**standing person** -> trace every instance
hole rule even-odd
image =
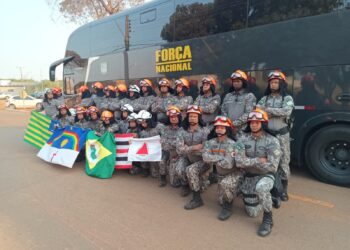
[[[64,128],[67,126],[73,125],[74,121],[68,108],[65,104],[58,106],[58,114],[56,117],[59,122],[56,127],[60,128]]]
[[[78,106],[78,107],[75,108],[75,112],[76,114],[74,118],[74,122],[73,126],[85,129],[89,128],[89,124],[88,119],[86,112],[86,109],[83,107]]]
[[[175,170],[177,178],[181,181],[181,196],[185,197],[190,194],[191,190],[190,189],[190,184],[193,191],[193,195],[196,202],[196,207],[201,205],[200,193],[201,185],[198,180],[198,183],[189,183],[188,174],[188,168],[195,167],[201,170],[201,173],[205,172],[208,168],[204,163],[202,157],[202,150],[204,142],[207,140],[207,137],[210,132],[202,120],[202,111],[200,107],[196,105],[190,105],[187,110],[187,116],[183,123],[183,131],[178,136],[176,148],[179,157],[176,163]],[[185,208],[188,209],[194,208],[194,204],[190,205],[186,205]]]
[[[232,215],[232,204],[233,200],[237,195],[239,186],[243,180],[244,170],[240,169],[235,166],[234,156],[238,152],[242,153],[242,150],[239,150],[242,146],[235,142],[233,138],[233,125],[230,119],[224,116],[216,116],[214,123],[214,129],[208,137],[214,137],[205,143],[203,151],[203,161],[212,167],[215,165],[217,171],[218,183],[218,194],[219,202],[222,208],[218,216],[219,220],[226,220]],[[200,172],[198,169],[193,169],[188,171],[192,174],[188,177],[194,176],[198,181]]]
[[[268,127],[271,133],[273,133],[279,140],[282,152],[281,161],[278,170],[278,174],[282,181],[283,190],[280,195],[281,201],[288,201],[289,197],[287,192],[288,180],[290,176],[290,169],[289,165],[290,161],[290,136],[289,132],[291,115],[294,108],[294,102],[292,97],[287,94],[287,85],[285,76],[282,72],[274,71],[268,75],[268,85],[265,92],[265,96],[258,102],[257,107],[266,111],[269,117]]]
[[[44,110],[45,114],[51,118],[55,118],[57,115],[58,111],[58,107],[57,102],[53,99],[53,95],[52,90],[47,88],[45,91],[44,98],[43,103],[42,101],[41,109]]]
[[[121,102],[121,107],[126,104],[128,104],[132,106],[134,108],[135,105],[137,105],[138,99],[140,96],[140,88],[136,85],[130,85],[128,89],[128,91],[127,98],[124,98]]]
[[[129,122],[128,118],[133,111],[134,111],[133,107],[129,104],[124,104],[121,108],[121,119],[119,120],[117,120],[119,127],[119,133],[126,133],[129,127]]]
[[[139,112],[141,110],[151,111],[151,107],[156,98],[156,94],[153,89],[153,84],[151,80],[147,79],[142,79],[139,84],[141,88],[140,97],[134,107],[135,112]]]
[[[180,109],[176,106],[173,105],[168,107],[167,112],[168,119],[165,123],[166,127],[164,128],[163,133],[161,138],[162,150],[162,159],[159,165],[160,181],[159,186],[163,187],[167,184],[166,175],[168,172],[170,184],[175,187],[180,185],[180,183],[176,176],[175,171],[176,162],[178,158],[178,155],[176,151],[176,141],[179,135],[182,131],[182,120],[181,113]]]
[[[59,105],[63,105],[65,103],[64,98],[62,94],[62,89],[59,87],[54,87],[52,90],[54,100],[56,100],[58,106]]]
[[[100,111],[101,109],[101,105],[105,98],[104,87],[103,83],[99,82],[96,82],[92,85],[93,89],[93,94],[91,98],[93,102],[93,106],[96,106]]]
[[[109,110],[113,101],[116,97],[116,87],[111,85],[108,85],[108,86],[104,88],[105,96],[105,97],[102,101],[100,105],[100,107],[101,111],[108,110]]]
[[[119,83],[118,85],[117,83],[116,91],[117,97],[110,103],[109,110],[114,112],[114,116],[116,120],[120,119],[121,115],[121,113],[120,109],[122,105],[124,99],[127,98],[127,93],[128,89],[126,85],[123,83]]]
[[[209,76],[205,76],[202,80],[202,85],[200,89],[200,94],[196,99],[194,103],[196,105],[200,106],[202,110],[203,114],[203,121],[208,125],[212,122],[213,122],[219,111],[221,100],[220,96],[216,93],[215,89],[217,84],[216,80],[213,77]]]
[[[105,132],[117,133],[119,129],[118,124],[115,123],[114,117],[112,112],[108,110],[106,110],[102,112],[101,116],[101,120],[98,125],[96,129],[96,133],[98,136],[102,136]]]
[[[81,95],[81,101],[80,105],[83,107],[87,108],[93,105],[93,100],[91,98],[91,93],[88,86],[86,85],[82,85],[79,89],[79,91]]]
[[[168,106],[177,104],[176,103],[176,98],[172,95],[173,91],[170,80],[166,78],[162,78],[159,82],[160,96],[157,97],[152,105],[151,109],[152,113],[156,115],[157,119],[158,122],[163,123],[165,122],[167,118],[166,114]]]
[[[100,114],[98,108],[94,106],[90,106],[87,110],[88,119],[88,123],[87,127],[91,129],[96,131],[99,124],[100,118]]]
[[[193,104],[193,100],[192,96],[189,95],[189,91],[190,85],[189,81],[185,78],[181,78],[175,81],[175,96],[177,97],[177,101],[176,105],[181,111],[182,115],[182,119],[184,119],[186,116],[187,107],[192,104]]]
[[[225,95],[221,108],[222,115],[226,116],[232,120],[234,126],[237,130],[237,132],[241,132],[242,129],[245,129],[247,121],[248,114],[253,110],[256,104],[256,97],[251,93],[247,91],[248,83],[248,78],[245,72],[240,70],[236,70],[231,76],[232,86],[229,93]]]
[[[129,124],[128,128],[126,133],[130,133],[133,134],[133,138],[139,138],[140,133],[141,131],[139,126],[137,122],[138,118],[138,114],[134,113],[132,113],[128,116],[127,120]],[[129,172],[131,175],[135,175],[141,173],[142,171],[141,163],[139,162],[132,162],[132,167],[129,171]]]
[[[162,130],[164,129],[164,125],[158,123],[152,119],[152,114],[145,110],[141,110],[138,114],[138,122],[140,123],[141,127],[140,138],[146,138],[155,136],[160,135],[162,135]],[[147,177],[151,174],[154,178],[158,177],[159,173],[159,163],[157,162],[141,162],[142,171],[142,175],[143,177]]]
[[[263,220],[258,230],[258,233],[261,237],[270,234],[273,225],[272,214],[272,199],[270,191],[272,190],[275,180],[275,176],[281,156],[281,151],[278,139],[267,132],[268,115],[264,110],[256,109],[248,115],[248,125],[245,131],[246,133],[242,135],[238,141],[240,142],[245,153],[235,155],[235,161],[238,167],[243,169],[246,173],[240,189],[243,194],[243,200],[245,205],[245,209],[248,215],[252,217],[257,217],[263,210]]]

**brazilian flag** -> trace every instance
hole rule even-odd
[[[104,133],[101,137],[97,136],[94,131],[90,131],[87,136],[86,143],[86,171],[87,175],[99,178],[111,178],[115,168],[116,154],[116,146],[114,134],[108,132]]]

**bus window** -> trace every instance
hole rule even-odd
[[[293,1],[277,0],[271,1],[251,0],[249,1],[248,24],[249,27],[266,24],[302,17],[318,15],[331,12],[337,9],[340,5],[339,0],[313,0]]]
[[[175,41],[179,41],[214,34],[240,29],[244,28],[246,26],[247,12],[247,0],[215,0],[200,1],[200,2],[192,0],[189,1],[185,0],[176,0],[177,9],[171,18],[175,20]]]

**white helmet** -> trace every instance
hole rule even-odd
[[[124,104],[121,108],[120,110],[122,111],[126,111],[130,113],[134,112],[134,108],[129,104]]]
[[[142,111],[139,111],[138,115],[138,119],[145,120],[150,119],[152,118],[152,114],[145,110],[140,110]]]
[[[134,113],[132,113],[127,117],[127,121],[136,120],[138,119],[138,114]]]
[[[132,91],[133,92],[140,93],[140,88],[136,85],[130,85],[129,88],[129,92]]]

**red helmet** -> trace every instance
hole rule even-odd
[[[215,118],[214,125],[215,126],[222,126],[229,127],[233,128],[233,125],[231,120],[225,116],[218,116]]]
[[[233,80],[238,79],[246,81],[248,81],[248,78],[246,73],[240,70],[237,70],[233,73],[232,74],[230,78]]]
[[[152,87],[153,87],[153,84],[151,80],[147,79],[142,79],[139,83],[140,87],[146,86],[147,88],[147,86]]]
[[[110,111],[106,110],[104,111],[103,111],[101,115],[101,119],[108,118],[110,119],[113,118],[113,113]]]
[[[201,107],[200,107],[197,105],[189,105],[187,109],[187,113],[196,113],[200,115],[202,114],[202,110]]]
[[[83,107],[78,106],[77,108],[76,106],[76,114],[85,114],[86,113],[86,109]]]
[[[188,89],[189,89],[190,85],[189,81],[185,78],[181,78],[175,81],[175,86],[180,85],[180,84]]]
[[[58,106],[59,111],[61,109],[65,109],[69,110],[67,106],[68,105],[62,104]]]
[[[99,109],[98,108],[94,106],[90,106],[87,110],[88,115],[89,114],[94,113],[98,113],[99,111]]]
[[[93,87],[94,88],[99,89],[103,89],[104,88],[104,84],[100,82],[96,82],[92,85]]]
[[[171,81],[170,80],[166,78],[162,78],[159,82],[159,87],[164,86],[171,87]]]
[[[59,87],[55,87],[52,89],[52,93],[55,94],[61,94],[62,93],[62,89]]]
[[[181,114],[181,112],[179,108],[174,105],[170,105],[167,109],[167,111],[166,115],[169,116],[173,116]]]
[[[104,88],[105,91],[109,91],[116,92],[116,87],[112,85],[109,85]]]
[[[201,83],[202,81],[202,85],[203,83],[207,83],[212,84],[215,88],[217,84],[216,78],[215,80],[213,77],[209,76],[205,76],[204,78],[203,76]]]
[[[87,85],[83,85],[79,88],[79,92],[82,93],[87,90],[89,90],[88,86]]]
[[[268,76],[268,80],[269,82],[274,79],[277,79],[282,80],[286,82],[286,78],[285,74],[279,71],[274,71],[270,72]]]
[[[256,108],[256,109],[252,111],[248,114],[248,119],[246,120],[251,121],[255,121],[268,122],[268,114],[264,111],[258,108]]]

